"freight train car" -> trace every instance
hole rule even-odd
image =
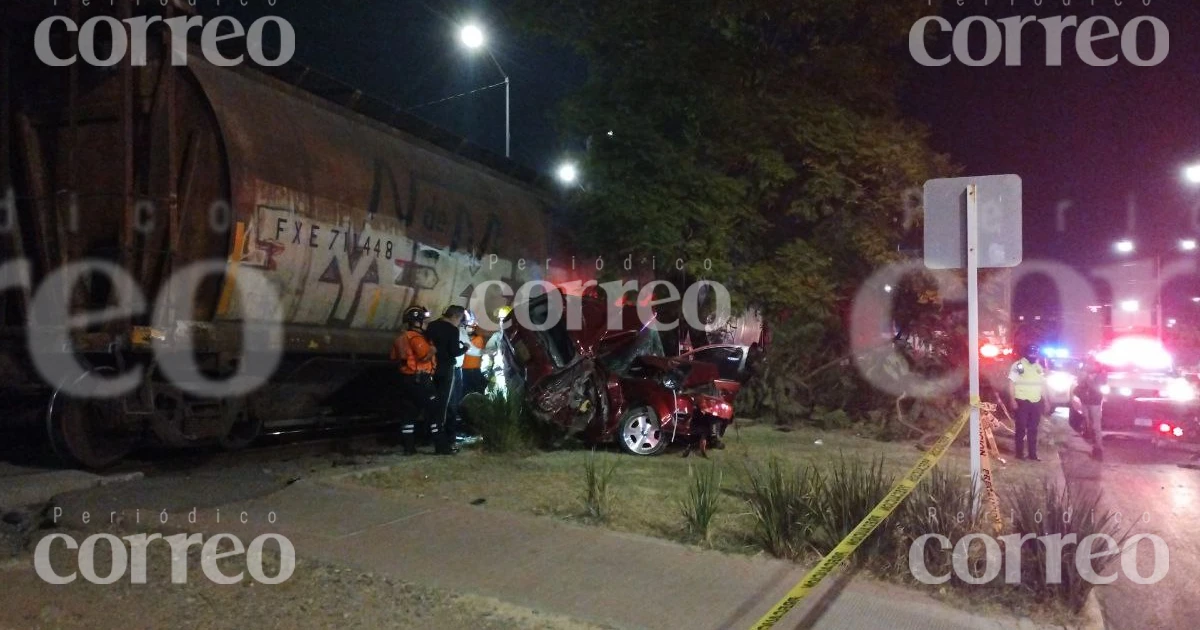
[[[432,310],[463,301],[483,282],[500,279],[512,285],[547,277],[552,197],[533,175],[294,64],[269,70],[213,66],[192,46],[185,65],[172,65],[169,33],[157,31],[145,65],[47,67],[34,56],[33,30],[55,8],[49,3],[6,3],[0,25],[0,196],[4,203],[0,239],[4,288],[0,364],[5,413],[42,422],[58,452],[78,465],[101,468],[118,460],[146,436],[173,447],[219,441],[230,447],[245,445],[270,421],[331,413],[332,401],[346,402],[348,385],[388,368],[387,354],[405,308],[418,303]],[[204,395],[203,379],[230,384],[255,376],[242,368],[277,350],[283,353],[268,382],[232,395]],[[396,405],[385,385],[365,388],[353,403],[386,416]],[[76,50],[76,34],[62,31],[52,43],[64,58]],[[71,17],[80,25],[94,14],[74,2]],[[503,297],[497,292],[470,307],[486,311]],[[65,311],[94,314],[92,322],[66,321]],[[189,379],[183,358],[200,366]]]

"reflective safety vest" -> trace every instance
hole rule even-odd
[[[391,360],[398,362],[400,373],[405,375],[424,374],[432,374],[436,367],[436,351],[421,331],[409,329],[402,334],[394,342],[391,351]]]
[[[1041,365],[1023,358],[1011,366],[1008,379],[1014,384],[1014,397],[1019,400],[1023,400],[1036,403],[1041,401],[1044,386],[1045,374]]]
[[[472,369],[476,370],[481,369],[484,349],[486,341],[483,335],[477,333],[470,336],[470,344],[463,360],[463,369]]]

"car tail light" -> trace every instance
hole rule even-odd
[[[700,396],[698,401],[700,413],[710,416],[714,416],[723,419],[732,419],[733,413],[732,406],[727,403],[723,398],[704,396]]]
[[[1164,423],[1160,423],[1158,428],[1160,432],[1165,434],[1167,433],[1171,433],[1172,428],[1170,424]]]
[[[993,358],[997,357],[1000,353],[1000,349],[993,344],[988,343],[982,346],[980,350],[981,355],[986,358]]]
[[[1176,427],[1172,430],[1172,434],[1176,437],[1182,437],[1183,435],[1183,431],[1181,427]]]

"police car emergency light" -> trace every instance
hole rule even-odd
[[[1048,358],[1069,358],[1070,356],[1069,350],[1065,348],[1053,347],[1042,348],[1041,353]]]

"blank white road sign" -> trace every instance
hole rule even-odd
[[[933,269],[958,269],[966,267],[967,186],[976,183],[978,216],[979,268],[1015,267],[1022,262],[1022,181],[1016,174],[928,180],[924,186],[923,202],[924,220],[924,260],[926,267]]]

